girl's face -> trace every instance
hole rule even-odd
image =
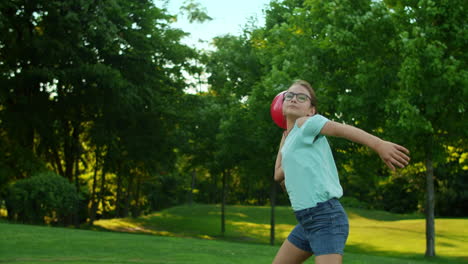
[[[286,117],[290,117],[297,118],[305,116],[311,116],[315,114],[315,107],[311,105],[310,96],[309,90],[301,85],[297,84],[290,87],[285,95],[283,105],[283,113]]]

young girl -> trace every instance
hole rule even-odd
[[[354,127],[329,120],[317,113],[315,93],[310,84],[304,81],[296,81],[284,95],[283,112],[287,121],[287,130],[283,133],[276,161],[274,177],[276,181],[284,182],[293,210],[299,223],[292,231],[279,250],[273,262],[274,264],[301,263],[314,254],[316,264],[341,264],[344,247],[348,236],[349,228],[347,215],[338,200],[343,194],[331,149],[325,136],[341,137],[370,147],[376,152],[390,169],[395,170],[395,166],[402,168],[408,164],[409,160],[407,149],[391,142],[385,141],[362,130]]]

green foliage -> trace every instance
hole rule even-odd
[[[400,1],[303,1],[287,0],[271,2],[266,11],[266,27],[246,28],[242,37],[226,36],[215,38],[216,51],[208,54],[207,69],[211,74],[209,81],[213,104],[220,104],[210,109],[226,114],[215,119],[212,132],[221,144],[214,145],[211,159],[222,168],[233,168],[229,195],[240,203],[267,202],[272,170],[281,131],[272,124],[268,111],[272,98],[287,87],[295,79],[305,79],[313,83],[319,98],[319,112],[331,119],[356,126],[383,138],[410,148],[413,164],[407,172],[392,175],[375,154],[355,144],[339,139],[330,139],[339,169],[346,196],[355,197],[374,207],[408,213],[424,206],[424,170],[421,166],[431,153],[437,162],[445,157],[443,144],[464,146],[464,120],[466,105],[466,54],[460,52],[467,36],[462,31],[466,5],[446,2],[424,1],[419,3]],[[442,202],[446,196],[463,201],[461,194],[450,186],[450,190],[439,188]],[[436,169],[444,188],[448,188],[447,172]],[[450,174],[460,180],[463,172]],[[427,138],[435,140],[429,150]],[[284,195],[278,198],[287,205]]]
[[[342,207],[351,208],[357,208],[366,209],[370,209],[372,206],[367,203],[361,201],[356,198],[349,196],[345,196],[347,197],[343,197],[340,199],[340,203],[344,206]]]
[[[92,203],[103,203],[112,184],[106,182],[106,173],[115,173],[118,177],[115,195],[117,216],[127,213],[132,199],[139,205],[148,194],[140,192],[140,182],[161,171],[169,171],[174,168],[175,158],[174,148],[178,141],[175,131],[180,105],[178,98],[182,97],[185,86],[182,70],[191,67],[188,61],[198,58],[194,50],[179,42],[187,33],[170,27],[174,17],[151,1],[134,1],[114,0],[102,2],[67,1],[63,2],[37,0],[8,2],[0,5],[0,104],[0,167],[4,173],[0,179],[1,187],[17,179],[29,177],[37,170],[46,167],[63,176],[79,188],[86,188],[79,175],[95,170],[101,176],[94,179]]]
[[[159,6],[159,2],[115,0],[102,2],[22,0],[0,3],[0,180],[0,196],[5,196],[6,185],[48,168],[63,176],[80,189],[88,188],[82,175],[97,172],[89,183],[91,204],[104,215],[126,216],[131,208],[139,207],[146,212],[184,202],[188,193],[193,192],[197,202],[219,203],[223,175],[228,175],[227,203],[270,204],[273,168],[282,131],[271,122],[269,107],[274,96],[287,88],[294,79],[305,79],[312,83],[318,95],[320,113],[333,120],[357,126],[376,135],[408,147],[411,151],[412,164],[407,172],[391,175],[375,153],[342,139],[330,139],[346,196],[353,197],[371,206],[407,212],[422,207],[424,160],[434,160],[438,210],[441,215],[466,215],[466,166],[451,159],[447,146],[453,146],[460,156],[467,151],[466,115],[468,90],[466,41],[467,1],[403,1],[275,0],[265,9],[266,25],[247,24],[241,36],[219,36],[213,40],[216,50],[200,54],[179,42],[187,33],[170,27],[175,17]],[[208,76],[208,91],[195,94],[184,93],[188,85],[182,76],[184,71],[195,76]],[[193,22],[209,20],[206,10],[196,1],[185,1],[180,11]],[[277,198],[280,204],[288,204],[286,193],[282,192]],[[396,204],[402,198],[409,203]]]
[[[400,90],[393,95],[394,100],[388,106],[387,111],[394,113],[387,121],[409,136],[408,144],[423,151],[415,151],[414,156],[420,160],[423,153],[433,153],[435,161],[443,159],[442,145],[466,137],[466,122],[463,122],[467,107],[466,103],[467,89],[467,55],[462,51],[466,45],[466,30],[463,25],[467,18],[466,10],[467,6],[465,1],[432,1],[428,0],[417,3],[407,3],[396,8],[396,24],[400,30],[397,44],[403,59],[401,66],[398,72]],[[427,145],[428,137],[434,141],[431,147]]]
[[[188,180],[181,177],[180,175],[165,174],[158,176],[157,181],[150,181],[143,183],[142,187],[143,191],[146,195],[147,203],[140,209],[146,214],[156,211],[159,211],[163,209],[184,203],[186,200],[186,192],[185,186],[190,186],[183,181]]]
[[[435,174],[438,175],[436,182],[436,186],[437,194],[435,198],[436,200],[436,215],[441,216],[465,216],[468,209],[468,168],[466,167],[468,154],[467,152],[463,152],[463,148],[448,147],[446,153],[447,157],[446,162],[444,162],[437,167]]]
[[[182,14],[186,15],[187,16],[190,23],[196,22],[200,22],[200,23],[211,20],[213,19],[207,14],[206,9],[201,6],[201,4],[193,0],[186,0],[180,8]]]
[[[37,174],[30,178],[18,181],[10,186],[6,200],[6,204],[9,218],[24,223],[46,223],[45,217],[49,218],[51,222],[63,223],[65,217],[69,216],[76,211],[80,199],[75,187],[71,184],[63,177],[52,172],[45,172]]]
[[[390,212],[399,213],[411,213],[417,210],[418,201],[419,197],[418,193],[412,183],[407,179],[403,177],[397,177],[395,178],[391,178],[389,182],[383,184],[377,188],[377,193],[376,198],[378,206],[383,209]]]

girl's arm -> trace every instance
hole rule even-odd
[[[380,157],[390,169],[395,170],[395,166],[402,168],[408,165],[410,158],[406,155],[410,152],[404,147],[388,141],[385,141],[358,128],[352,126],[339,123],[332,121],[327,121],[320,133],[327,136],[341,137],[357,143],[365,145],[369,147],[379,154]]]
[[[281,165],[282,156],[281,153],[281,149],[284,143],[285,139],[285,135],[284,132],[281,140],[280,145],[277,156],[275,164],[275,168],[274,177],[275,181],[279,181],[280,182],[284,180],[284,172]]]

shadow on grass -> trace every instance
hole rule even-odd
[[[387,257],[400,258],[409,259],[417,261],[421,261],[421,259],[428,263],[434,262],[438,263],[442,262],[444,263],[455,264],[468,263],[468,256],[454,257],[445,256],[443,257],[435,256],[437,257],[425,257],[423,252],[419,254],[415,253],[403,253],[399,252],[387,251],[380,250],[375,247],[370,246],[366,244],[356,244],[352,245],[346,245],[345,252],[350,252],[358,254],[378,256]]]
[[[376,210],[371,210],[356,208],[345,208],[345,210],[349,213],[354,214],[367,219],[381,221],[389,221],[412,220],[417,220],[424,219],[424,215],[416,213],[408,214],[399,214]]]

